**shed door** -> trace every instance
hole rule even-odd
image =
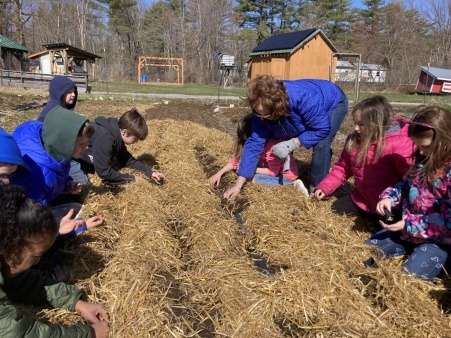
[[[271,75],[278,79],[278,80],[285,79],[285,66],[286,62],[285,59],[281,58],[282,59],[277,59],[273,58],[271,61]]]
[[[442,92],[451,93],[451,82],[443,82],[442,88]]]

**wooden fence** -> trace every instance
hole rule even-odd
[[[6,70],[0,70],[0,85],[5,86],[28,88],[45,89],[49,89],[49,83],[55,75],[53,74],[49,74],[31,73],[18,71]],[[79,93],[83,90],[86,92],[90,92],[90,87],[88,84],[88,75],[64,75],[73,81],[77,86]]]

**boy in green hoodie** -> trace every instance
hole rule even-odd
[[[96,215],[86,220],[74,217],[81,210],[82,204],[77,202],[61,203],[55,202],[56,198],[63,193],[78,194],[82,186],[73,182],[69,172],[71,159],[80,157],[86,149],[88,140],[94,132],[94,127],[86,118],[74,112],[61,107],[55,107],[48,114],[43,122],[37,121],[28,121],[18,126],[12,134],[21,152],[23,159],[30,169],[30,172],[20,172],[12,178],[11,183],[24,187],[28,197],[33,198],[45,206],[49,206],[59,225],[59,235],[72,235],[103,224],[103,215]],[[52,258],[45,260],[51,267],[44,267],[44,271],[51,269],[58,279],[65,279],[59,267],[56,258]],[[46,255],[55,255],[56,247]]]

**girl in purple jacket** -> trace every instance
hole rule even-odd
[[[286,160],[294,150],[300,147],[307,149],[313,148],[311,167],[311,173],[310,192],[326,175],[330,170],[331,150],[331,144],[348,110],[347,97],[340,88],[330,81],[314,79],[287,80],[279,81],[268,75],[262,75],[257,77],[248,84],[247,93],[248,101],[254,115],[252,122],[252,134],[246,141],[243,151],[238,171],[238,178],[235,184],[224,193],[224,198],[230,198],[238,195],[247,180],[253,177],[261,154],[268,139],[282,139],[283,141],[273,146],[272,150],[276,157]]]
[[[354,191],[340,198],[332,204],[332,209],[336,212],[351,215],[359,214],[365,217],[378,220],[379,218],[376,212],[376,206],[379,200],[379,196],[386,187],[399,182],[409,169],[413,161],[414,144],[407,135],[408,125],[407,120],[400,118],[393,118],[392,107],[384,96],[375,96],[357,103],[352,112],[355,126],[354,133],[348,136],[343,150],[339,159],[334,165],[330,173],[318,184],[314,193],[314,197],[319,200],[332,193],[350,178],[354,176]]]
[[[382,253],[389,257],[408,255],[407,259],[403,266],[403,270],[420,278],[430,280],[436,277],[441,271],[444,266],[448,266],[451,262],[451,127],[451,112],[439,107],[427,107],[420,111],[413,117],[408,129],[409,136],[418,148],[415,164],[411,169],[405,179],[384,191],[381,195],[381,199],[376,208],[378,213],[382,215],[396,205],[402,205],[402,220],[390,225],[380,221],[384,229],[367,240],[368,244],[378,247]]]

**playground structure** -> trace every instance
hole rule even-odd
[[[184,68],[183,70],[184,63],[183,58],[165,57],[139,56],[138,63],[138,83],[143,84],[143,83],[154,84],[173,84],[184,85]]]

